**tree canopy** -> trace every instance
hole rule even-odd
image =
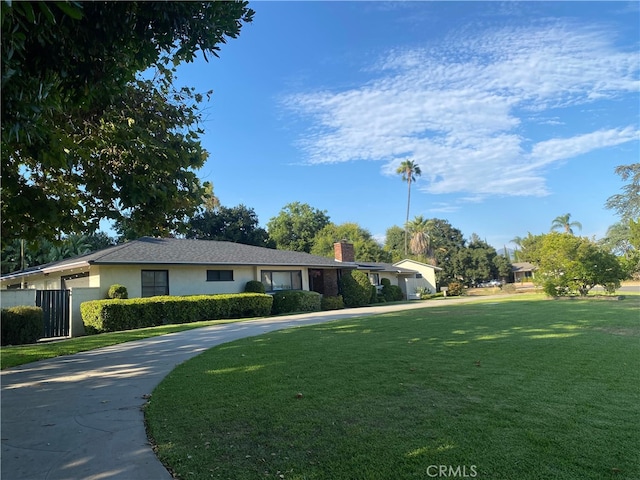
[[[273,248],[276,244],[269,237],[268,232],[259,226],[259,220],[254,210],[243,205],[238,206],[230,208],[222,206],[213,211],[208,210],[198,214],[189,220],[187,228],[186,238],[223,241]]]
[[[352,243],[354,247],[355,257],[356,261],[373,262],[387,262],[391,259],[388,254],[375,240],[369,231],[361,227],[357,223],[347,223],[336,225],[332,223],[325,226],[322,230],[318,232],[314,238],[313,246],[310,253],[323,256],[334,257],[334,244],[345,239]]]
[[[267,229],[271,238],[275,241],[278,249],[305,252],[310,253],[314,242],[314,238],[319,231],[331,222],[326,210],[322,211],[311,206],[305,203],[294,202],[285,205],[278,215],[270,219],[267,225]]]
[[[534,253],[534,260],[538,268],[535,280],[542,283],[547,293],[554,295],[577,293],[584,296],[596,285],[601,285],[609,291],[613,291],[619,287],[622,280],[626,277],[626,273],[615,256],[587,238],[554,232],[531,238],[531,244],[536,247],[530,251]]]
[[[1,53],[2,69],[1,129],[2,183],[2,241],[18,238],[52,238],[63,233],[95,231],[100,221],[106,218],[118,222],[123,230],[134,230],[139,234],[161,234],[180,229],[186,217],[195,211],[205,192],[195,173],[208,156],[198,140],[201,133],[199,103],[203,97],[191,88],[174,86],[175,67],[182,62],[192,61],[198,52],[215,56],[227,38],[237,38],[243,23],[252,22],[253,12],[244,2],[5,2],[1,11],[2,37]]]
[[[625,221],[632,220],[640,218],[640,163],[635,163],[630,165],[623,165],[616,167],[615,172],[625,181],[629,180],[629,183],[624,186],[621,193],[610,196],[607,200],[605,206],[609,209],[615,210],[618,215]]]

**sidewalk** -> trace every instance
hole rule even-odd
[[[238,339],[286,328],[347,318],[479,300],[475,297],[394,305],[385,305],[279,317],[207,327],[126,343],[100,349],[33,363],[1,371],[1,442],[0,477],[4,480],[96,480],[111,479],[134,480],[170,480],[172,476],[156,458],[146,437],[142,408],[155,387],[177,365],[211,347]]]

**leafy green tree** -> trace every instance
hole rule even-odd
[[[409,221],[410,200],[411,194],[411,183],[416,181],[417,177],[421,175],[421,169],[416,163],[411,160],[404,160],[396,170],[396,173],[402,175],[402,180],[407,182],[408,186],[408,198],[405,224],[405,228],[404,251],[406,256],[408,252],[408,230],[407,225]]]
[[[479,282],[494,279],[503,279],[508,278],[511,272],[512,268],[511,264],[505,256],[498,255],[494,247],[491,246],[481,239],[478,235],[473,233],[467,245],[457,249],[452,261],[453,265],[453,277],[469,286],[475,285]]]
[[[271,248],[275,248],[275,243],[269,237],[267,231],[259,227],[258,217],[254,210],[243,205],[230,208],[220,207],[215,211],[205,211],[195,216],[189,221],[186,236],[188,238],[209,240],[226,241]]]
[[[578,293],[584,297],[595,285],[601,285],[611,292],[618,288],[626,275],[616,256],[599,246],[594,242],[586,238],[552,232],[540,237],[538,250],[539,258],[536,280],[544,285],[546,293],[555,290],[558,294],[571,293]]]
[[[394,225],[386,230],[385,240],[383,248],[388,255],[391,262],[395,262],[405,258],[403,246],[405,230],[397,225]]]
[[[314,243],[314,238],[318,232],[331,222],[326,210],[318,210],[305,203],[294,202],[285,205],[278,215],[269,220],[267,224],[267,228],[269,235],[275,242],[278,249],[305,252],[310,253]]]
[[[570,219],[572,214],[568,213],[557,217],[553,220],[551,227],[551,231],[559,229],[564,230],[565,233],[574,234],[573,227],[578,227],[581,231],[582,227],[580,222],[575,221],[571,222]]]
[[[436,277],[439,284],[445,285],[457,279],[455,272],[454,260],[459,250],[465,248],[466,242],[461,231],[451,225],[448,221],[441,219],[434,218],[430,220],[430,232],[431,248],[433,252],[433,257],[429,262],[443,269],[436,272]]]
[[[199,104],[203,97],[190,88],[174,87],[174,68],[182,62],[192,61],[197,53],[217,55],[220,45],[239,34],[242,24],[252,20],[253,13],[246,2],[4,2],[2,10],[2,40],[0,49],[2,69],[1,128],[1,151],[3,170],[1,213],[3,243],[18,238],[33,240],[42,237],[53,239],[64,233],[95,231],[101,219],[115,220],[121,232],[135,232],[135,236],[179,231],[184,221],[199,206],[204,190],[194,172],[205,162],[206,154],[199,141],[201,133]]]
[[[640,218],[640,162],[628,165],[623,165],[616,167],[615,171],[624,181],[631,180],[628,184],[623,187],[623,193],[613,195],[607,199],[605,206],[609,209],[615,210],[618,215],[625,221]]]
[[[355,223],[346,223],[339,225],[330,223],[317,233],[313,241],[313,246],[310,253],[323,256],[330,257],[334,257],[334,244],[345,239],[352,243],[354,247],[355,258],[357,261],[372,262],[387,262],[391,259],[388,254],[375,240],[369,231],[361,227]]]

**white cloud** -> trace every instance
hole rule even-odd
[[[593,28],[552,24],[540,27],[508,28],[475,36],[450,37],[437,48],[424,49],[392,50],[369,69],[376,78],[359,88],[336,92],[328,91],[295,94],[286,98],[285,105],[299,116],[311,120],[313,126],[299,142],[308,163],[315,164],[365,160],[385,162],[381,172],[393,176],[398,163],[409,157],[422,166],[423,173],[419,188],[434,194],[461,192],[477,198],[489,195],[547,195],[545,169],[555,162],[569,159],[596,149],[613,146],[639,139],[638,128],[625,126],[601,128],[567,138],[528,139],[526,131],[532,112],[546,112],[555,124],[568,124],[561,110],[599,100],[638,94],[638,53],[615,50],[607,32]]]

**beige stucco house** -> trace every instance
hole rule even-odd
[[[393,264],[355,262],[353,244],[344,241],[334,244],[334,258],[220,241],[145,237],[88,254],[34,267],[0,277],[0,299],[4,307],[34,304],[37,292],[44,290],[64,290],[70,293],[71,336],[82,334],[83,328],[80,313],[80,304],[85,301],[106,298],[110,286],[116,284],[125,285],[129,298],[163,295],[184,295],[238,293],[243,292],[248,281],[261,281],[268,293],[291,289],[315,291],[324,295],[331,296],[339,294],[339,280],[344,271],[358,269],[367,273],[372,284],[379,285],[384,277],[402,289],[407,299],[419,298],[414,293],[418,286],[424,286],[435,292],[435,267],[407,260]]]

